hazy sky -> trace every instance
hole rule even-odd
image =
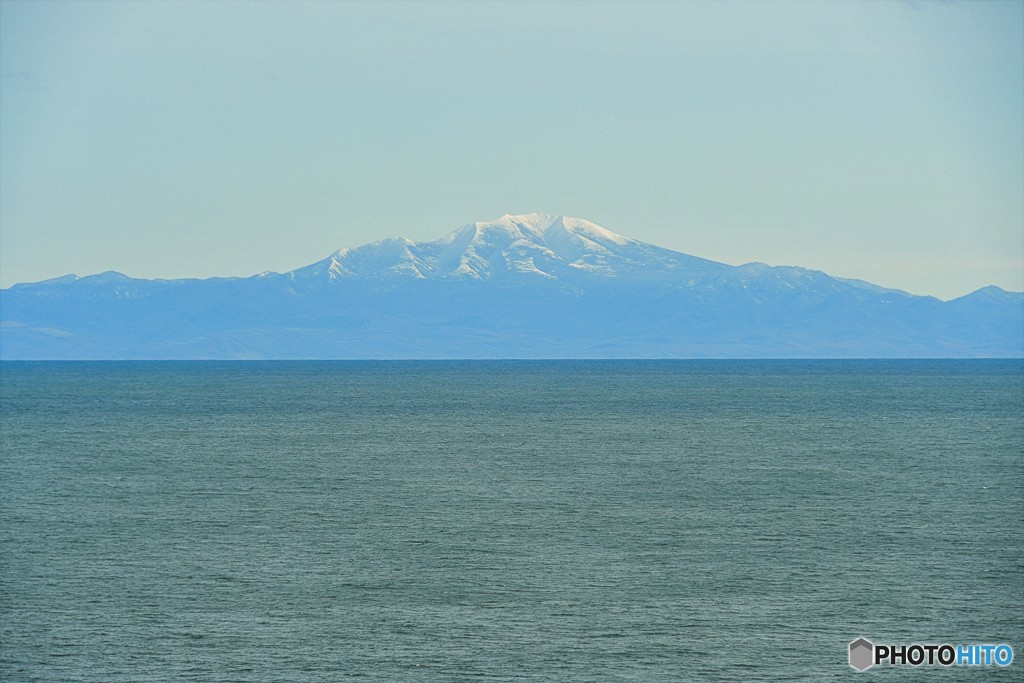
[[[537,2],[75,2],[0,0],[0,280],[3,284],[114,269],[136,277],[248,275],[303,266],[339,249],[395,235],[431,240],[470,221],[533,211],[577,215],[634,238],[723,262],[801,265],[947,299],[988,284],[1024,290],[1024,2],[990,2]]]

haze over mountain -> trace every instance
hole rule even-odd
[[[919,357],[1024,356],[1024,295],[990,286],[948,302],[796,267],[773,267],[758,263],[731,266],[633,240],[582,219],[534,213],[471,223],[429,243],[397,238],[341,250],[316,263],[283,274],[266,273],[246,278],[142,280],[111,272],[80,278],[74,275],[0,289],[1,357],[5,359],[338,358]]]

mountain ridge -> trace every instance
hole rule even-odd
[[[143,280],[112,271],[81,277],[70,275],[37,283],[20,283],[0,292],[0,358],[264,358],[657,357],[923,357],[1024,356],[1024,295],[990,285],[948,302],[805,268],[754,263],[732,266],[633,240],[584,219],[534,212],[469,223],[429,242],[397,237],[335,251],[324,259],[290,271],[233,278]]]

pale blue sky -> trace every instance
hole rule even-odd
[[[139,277],[245,275],[306,265],[337,249],[397,235],[429,240],[470,221],[533,211],[579,216],[635,238],[726,263],[794,264],[949,299],[988,284],[1024,290],[1024,2],[783,2],[529,3],[73,2],[0,0],[0,282],[4,284],[114,269]]]

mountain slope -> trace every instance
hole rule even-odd
[[[111,273],[16,285],[0,293],[0,356],[4,358],[398,358],[545,357],[919,357],[1024,356],[1024,294],[988,287],[949,303],[801,268],[752,264],[729,266],[632,240],[581,219],[529,213],[469,224],[432,242],[418,242],[397,238],[339,251],[318,262],[288,273],[201,280],[142,280]]]

